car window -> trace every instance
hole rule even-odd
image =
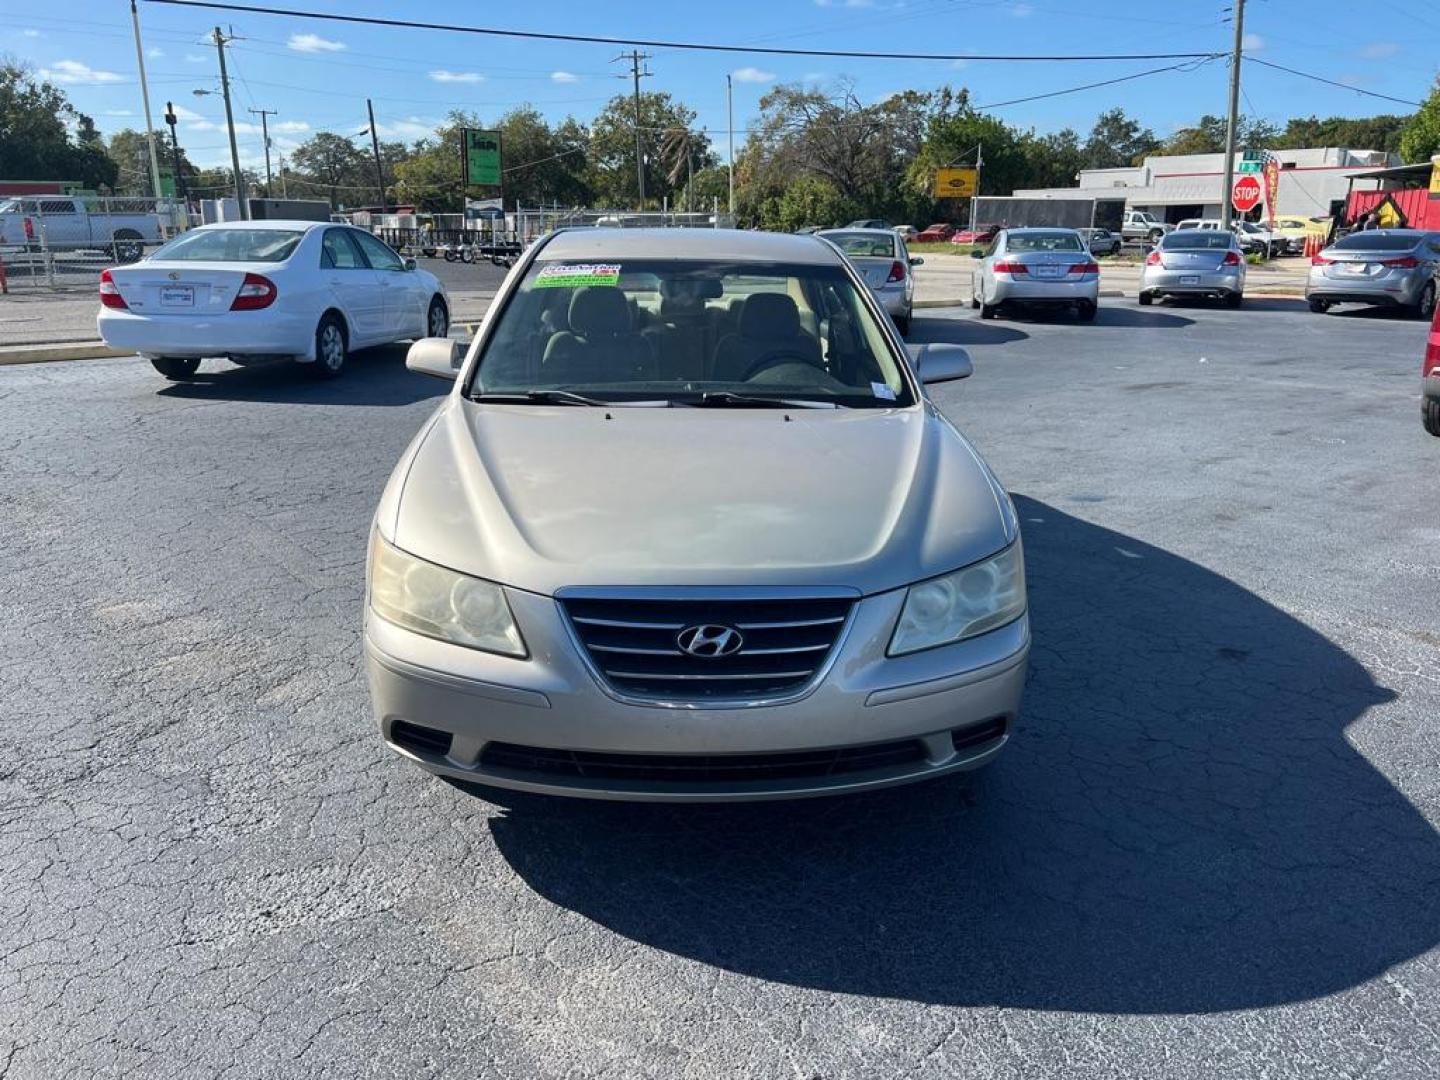
[[[847,255],[861,257],[879,257],[890,258],[896,256],[895,243],[890,237],[878,237],[864,232],[825,232],[820,234],[838,247]]]
[[[404,270],[404,260],[387,245],[372,235],[358,230],[345,230],[352,239],[358,242],[371,267],[378,270]]]
[[[1197,229],[1167,233],[1160,241],[1160,249],[1169,251],[1180,250],[1205,250],[1229,248],[1232,244],[1230,235],[1221,231]]]
[[[847,407],[889,407],[914,403],[912,393],[881,322],[843,266],[647,259],[581,263],[542,259],[532,264],[491,325],[469,393],[518,394],[540,390],[565,390],[608,401],[665,401],[694,405],[706,392],[727,392],[751,397],[801,399]]]
[[[365,269],[366,264],[347,229],[327,229],[322,244],[321,264],[323,268],[336,269]]]
[[[1413,249],[1421,238],[1417,233],[1383,233],[1372,231],[1358,233],[1353,233],[1334,243],[1333,248],[1339,250],[1388,251],[1403,251]]]
[[[1079,237],[1074,231],[1056,231],[1054,232],[1014,232],[1009,235],[1007,250],[1011,252],[1023,253],[1028,252],[1076,252],[1084,250]]]
[[[156,261],[195,261],[280,263],[291,257],[304,235],[303,231],[235,227],[231,228],[204,228],[191,230],[157,249],[150,259]]]

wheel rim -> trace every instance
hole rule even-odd
[[[444,308],[438,304],[433,304],[430,310],[429,325],[429,337],[443,337],[447,335],[448,331],[447,318]]]
[[[332,324],[328,324],[321,332],[320,351],[320,360],[328,370],[338,370],[344,363],[344,346],[343,337],[338,328]]]

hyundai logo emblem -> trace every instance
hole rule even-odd
[[[684,652],[694,657],[712,658],[732,655],[740,650],[743,645],[743,637],[738,630],[728,626],[707,624],[688,627],[680,632],[677,637],[677,645]]]

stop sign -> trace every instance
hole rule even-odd
[[[1262,188],[1258,179],[1252,174],[1247,173],[1239,176],[1235,181],[1232,189],[1231,198],[1232,205],[1236,211],[1243,213],[1251,210],[1260,204],[1262,196]]]

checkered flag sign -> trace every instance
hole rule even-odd
[[[1243,155],[1241,172],[1258,172],[1261,177],[1269,229],[1273,231],[1281,166],[1280,158],[1268,150],[1246,150]]]

